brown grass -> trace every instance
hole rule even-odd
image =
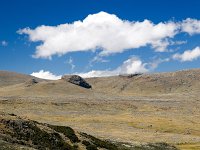
[[[60,80],[56,81],[42,81],[35,85],[28,87],[23,83],[14,84],[0,88],[0,111],[12,113],[42,122],[58,125],[62,125],[71,126],[78,130],[97,136],[114,140],[135,143],[162,142],[166,142],[174,144],[178,144],[181,149],[198,148],[200,141],[200,95],[199,91],[200,87],[200,70],[193,70],[191,71],[186,71],[173,73],[146,75],[139,76],[131,78],[123,77],[92,78],[86,80],[92,85],[93,89],[88,90]]]

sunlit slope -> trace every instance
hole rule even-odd
[[[198,94],[200,90],[200,69],[195,69],[191,70],[188,70],[168,73],[164,73],[146,74],[134,76],[119,76],[109,77],[89,78],[85,80],[92,85],[92,89],[87,89],[73,84],[61,79],[60,80],[52,81],[47,80],[37,79],[38,83],[29,85],[30,80],[34,78],[34,77],[28,75],[18,74],[17,73],[1,71],[0,74],[0,95],[3,96],[20,96],[24,96],[28,95],[33,96],[45,96],[58,95],[62,96],[67,95],[86,95],[91,96],[96,93],[101,94],[111,95],[132,96],[146,96],[151,95],[174,94]]]
[[[32,76],[18,73],[6,71],[0,71],[0,87],[9,86],[9,85],[13,85],[26,82],[27,81],[34,78],[36,79],[38,78],[36,78]],[[42,79],[37,79],[40,80],[41,81]]]
[[[92,85],[96,92],[97,91],[108,93],[113,93],[121,95],[145,95],[160,94],[181,93],[195,93],[200,91],[200,69],[192,69],[194,70],[189,70],[174,72],[167,73],[145,74],[131,77],[125,76],[106,77],[100,78],[91,78],[86,80]]]
[[[24,83],[17,84],[0,88],[0,95],[3,96],[29,96],[33,97],[42,96],[49,96],[47,97],[56,96],[74,95],[77,96],[83,94],[87,94],[91,92],[89,89],[86,89],[70,83],[62,80],[58,80],[56,81],[42,81],[36,84],[34,84],[29,86],[28,87],[26,82]]]

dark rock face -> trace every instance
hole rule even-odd
[[[142,75],[142,73],[134,73],[136,74],[131,74],[123,75],[119,75],[119,77],[123,77],[130,78]]]
[[[71,83],[82,87],[90,89],[88,88],[92,88],[92,86],[88,83],[81,77],[77,75],[67,76],[69,75],[64,75],[64,77],[63,75],[61,79],[63,79]]]

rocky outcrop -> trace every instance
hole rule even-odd
[[[81,142],[80,141],[76,135],[74,130],[72,128],[63,126],[55,126],[46,124],[42,124],[35,121],[20,118],[15,115],[0,114],[0,149],[13,149],[11,150],[18,149],[22,149],[19,147],[21,147],[28,150],[36,149],[47,150],[74,150],[78,149],[77,143]]]
[[[39,82],[37,80],[33,78],[33,79],[28,80],[25,84],[26,84],[26,88],[27,87],[37,84]]]
[[[92,87],[88,82],[87,84],[86,80],[81,77],[77,75],[71,75],[73,76],[65,75],[64,76],[63,75],[61,79],[76,85],[89,89],[89,88],[93,88]]]
[[[142,75],[142,73],[136,73],[134,74],[126,74],[122,75],[124,74],[120,75],[119,76],[119,77],[123,77],[130,78]]]

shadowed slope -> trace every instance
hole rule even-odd
[[[34,149],[44,150],[42,149],[51,150],[90,150],[96,150],[100,149],[111,150],[149,150],[147,149],[156,150],[164,149],[173,150],[177,150],[175,147],[165,143],[159,143],[149,144],[138,146],[130,145],[126,144],[126,146],[122,143],[113,142],[100,139],[85,133],[80,133],[67,126],[59,126],[44,124],[34,121],[18,117],[13,114],[9,115],[5,114],[0,114],[0,150],[12,150],[25,149],[29,150]]]

